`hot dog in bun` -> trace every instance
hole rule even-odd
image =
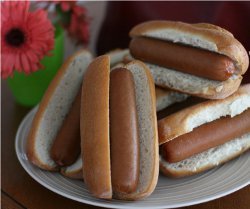
[[[81,118],[81,134],[83,170],[83,174],[84,180],[91,193],[96,197],[108,199],[113,198],[132,200],[143,198],[151,194],[157,184],[159,166],[158,147],[158,137],[155,104],[155,93],[153,80],[146,66],[142,63],[138,61],[134,61],[125,65],[121,68],[115,68],[110,71],[110,58],[107,54],[95,59],[89,66],[83,80],[82,95]]]
[[[248,55],[246,51],[239,41],[235,39],[231,33],[224,29],[214,25],[202,23],[196,24],[189,24],[181,22],[165,21],[149,21],[136,26],[129,32],[132,39],[129,46],[131,55],[136,59],[146,62],[152,74],[157,85],[193,95],[210,99],[222,99],[234,93],[238,88],[242,80],[242,76],[247,70],[249,63]]]
[[[82,80],[84,74],[93,56],[87,50],[82,50],[71,56],[62,66],[49,86],[39,106],[32,123],[27,143],[27,154],[30,161],[37,166],[43,169],[53,171],[60,170],[60,167],[69,165],[76,161],[80,152],[79,146],[73,146],[77,143],[80,144],[79,128],[80,118],[80,108],[79,92],[81,88]],[[55,141],[58,144],[51,150]],[[74,141],[72,146],[72,140]]]

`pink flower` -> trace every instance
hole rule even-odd
[[[89,40],[89,21],[86,16],[86,9],[82,7],[76,5],[72,7],[72,12],[70,20],[70,23],[67,27],[66,25],[66,29],[68,29],[69,35],[73,38],[74,38],[79,41],[78,42],[86,44]]]
[[[46,12],[40,9],[33,12],[28,12],[30,4],[28,1],[19,2],[17,1],[5,1],[1,2],[2,6],[1,11],[1,46],[2,44],[1,53],[2,66],[1,69],[1,77],[6,78],[9,76],[12,76],[14,70],[28,74],[37,70],[42,67],[40,61],[44,56],[49,54],[49,51],[53,49],[54,45],[54,28],[50,21],[48,20]]]

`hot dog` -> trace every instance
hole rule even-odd
[[[158,135],[156,125],[155,96],[153,80],[145,65],[138,61],[131,62],[118,69],[113,69],[110,74],[110,57],[106,54],[95,59],[89,66],[83,80],[82,91],[82,101],[86,101],[81,106],[81,145],[83,165],[83,174],[84,180],[88,188],[93,195],[100,198],[109,199],[113,197],[118,199],[133,200],[143,198],[151,194],[155,187],[157,182],[159,165],[158,158]]]
[[[236,93],[225,99],[221,100],[209,100],[184,109],[170,115],[158,121],[159,140],[161,147],[160,167],[162,172],[167,175],[175,177],[178,177],[195,174],[213,167],[229,160],[230,159],[239,155],[250,148],[250,84],[242,86]]]
[[[60,166],[67,166],[73,164],[77,159],[80,153],[80,115],[81,93],[81,87],[66,117],[63,122],[62,126],[58,132],[50,151],[51,158]]]
[[[169,142],[162,145],[161,152],[162,155],[165,160],[171,163],[178,162],[194,155],[200,153],[209,149],[220,145],[226,143],[226,142],[239,137],[246,133],[250,133],[250,108],[239,115],[232,118],[228,117],[221,118],[216,120],[209,123],[204,124],[195,129],[191,132],[180,136]]]
[[[157,64],[164,67],[181,71],[182,72],[209,79],[221,81],[224,81],[228,79],[234,74],[236,74],[236,69],[232,60],[224,55],[217,54],[206,50],[201,49],[183,45],[155,39],[140,37],[136,37],[130,42],[130,46],[129,46],[132,56],[136,58],[153,64]]]
[[[128,70],[124,68],[117,68],[112,71],[110,75],[110,131],[111,153],[111,175],[113,191],[115,192],[128,193],[135,192],[138,183],[139,177],[139,141],[138,124],[136,106],[135,90],[134,81],[132,73]]]
[[[217,26],[209,24],[189,24],[181,22],[167,21],[149,21],[136,26],[129,32],[132,39],[130,43],[130,53],[136,59],[142,60],[146,62],[153,76],[155,83],[161,87],[175,90],[192,95],[204,98],[213,99],[222,99],[234,93],[238,88],[242,80],[242,76],[248,68],[249,62],[248,54],[242,45],[235,39],[231,33]]]

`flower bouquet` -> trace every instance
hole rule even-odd
[[[77,5],[76,1],[66,2],[61,2],[57,1],[49,2],[42,2],[44,7],[32,11],[31,6],[29,1],[5,1],[1,3],[1,61],[1,77],[7,80],[10,88],[17,102],[22,105],[31,106],[35,105],[40,101],[50,82],[63,62],[64,46],[64,30],[68,32],[69,36],[78,44],[87,44],[89,39],[89,22],[86,16],[86,9]],[[48,17],[48,10],[53,11],[51,20]],[[39,5],[39,2],[35,2],[36,6]]]

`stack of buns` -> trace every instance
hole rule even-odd
[[[149,196],[155,189],[160,169],[163,174],[172,177],[181,177],[198,173],[219,165],[241,154],[250,148],[250,84],[241,86],[242,75],[246,72],[249,62],[247,53],[243,46],[226,30],[214,25],[201,23],[197,24],[189,24],[180,22],[162,21],[149,21],[136,26],[130,31],[131,41],[128,49],[122,50],[117,49],[94,59],[88,50],[80,51],[70,57],[63,65],[51,83],[42,100],[33,121],[28,138],[27,147],[27,154],[30,161],[42,169],[61,172],[64,176],[77,179],[83,179],[87,187],[95,197],[107,199],[137,200]]]

